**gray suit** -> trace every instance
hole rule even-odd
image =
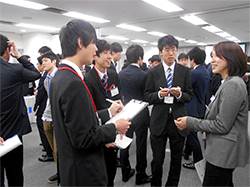
[[[205,151],[205,157],[208,162],[216,166],[224,168],[235,168],[240,166],[243,167],[248,163],[249,157],[249,141],[247,131],[248,133],[248,102],[246,86],[244,82],[241,78],[237,76],[227,77],[225,81],[219,88],[215,96],[215,99],[209,105],[205,115],[205,120],[202,120],[190,117],[187,118],[187,124],[188,128],[197,131],[202,131],[207,133],[207,147]]]

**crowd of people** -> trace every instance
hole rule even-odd
[[[162,178],[166,177],[167,181],[165,186],[178,186],[182,166],[189,169],[195,169],[195,164],[205,158],[206,164],[204,180],[202,186],[233,186],[233,171],[238,167],[243,167],[248,164],[249,154],[248,115],[249,79],[245,74],[247,70],[247,58],[238,44],[230,41],[220,42],[213,47],[211,63],[205,66],[206,52],[198,47],[192,48],[187,54],[182,53],[177,57],[180,42],[171,35],[167,35],[158,39],[158,47],[159,53],[148,59],[148,66],[143,61],[144,51],[143,47],[137,44],[130,45],[126,51],[126,62],[119,73],[116,67],[122,56],[123,47],[117,42],[110,44],[105,40],[97,39],[94,27],[89,23],[82,20],[72,20],[61,29],[59,36],[62,51],[62,55],[57,55],[48,46],[43,46],[39,50],[40,55],[37,59],[37,70],[27,57],[20,55],[14,42],[9,40],[6,36],[0,34],[1,50],[0,58],[1,106],[1,113],[0,146],[4,146],[5,141],[17,134],[22,142],[22,136],[31,132],[30,124],[23,96],[24,87],[39,79],[38,87],[31,88],[35,95],[34,111],[41,143],[46,153],[37,159],[42,162],[54,162],[58,172],[48,178],[49,183],[59,182],[61,186],[114,186],[117,166],[121,166],[122,181],[126,182],[135,174],[135,185],[149,183],[153,186],[162,186]],[[6,176],[9,186],[23,186],[23,145],[20,145],[0,158],[1,164],[1,186],[4,186]],[[122,118],[112,123],[104,124],[111,118],[121,111],[131,99],[135,99],[147,102],[152,106],[151,116],[147,107],[131,120]],[[117,134],[132,138],[136,135],[136,166],[131,166],[129,159],[130,146],[124,149],[118,149],[114,143]],[[163,168],[166,147],[168,140],[170,148],[170,159],[168,176],[163,176]],[[148,165],[147,152],[147,146],[148,132],[153,157],[151,163],[151,173],[147,175],[146,170]],[[204,133],[206,145],[203,155],[197,131]],[[182,163],[182,155],[186,159],[192,154],[194,160],[190,163]],[[8,63],[10,56],[16,58],[20,63]],[[113,104],[106,99],[114,100]]]

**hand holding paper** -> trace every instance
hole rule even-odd
[[[117,129],[117,133],[120,134],[126,134],[126,133],[129,128],[131,124],[131,122],[129,122],[130,120],[129,118],[125,120],[125,119],[122,118],[114,122],[115,125]]]

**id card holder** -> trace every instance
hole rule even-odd
[[[119,92],[118,87],[116,87],[110,90],[111,94],[111,97],[113,97],[119,94]]]
[[[174,102],[174,97],[172,96],[168,96],[164,97],[164,103],[169,104],[173,104]]]

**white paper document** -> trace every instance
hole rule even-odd
[[[7,153],[14,149],[20,145],[22,145],[22,143],[19,138],[18,135],[14,135],[14,136],[4,141],[4,145],[2,147],[0,144],[0,157],[1,157]]]
[[[138,100],[133,99],[129,101],[119,113],[114,116],[109,120],[104,124],[106,124],[113,123],[119,119],[124,118],[122,119],[127,119],[129,118],[131,120],[138,114],[146,107],[149,105],[147,104],[149,103]]]
[[[128,147],[131,143],[133,139],[129,138],[130,137],[124,136],[123,135],[122,139],[121,141],[121,136],[119,133],[116,137],[115,143],[113,143],[115,146],[121,149],[124,149]]]
[[[195,162],[195,167],[200,180],[201,180],[201,183],[203,183],[204,176],[205,174],[205,169],[206,161],[207,160],[203,159],[202,160],[196,163]]]

